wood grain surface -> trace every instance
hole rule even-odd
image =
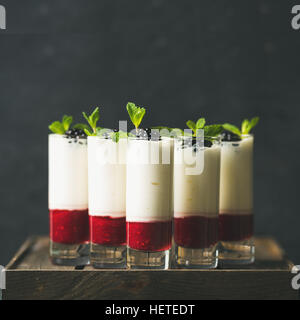
[[[186,300],[209,299],[298,299],[298,292],[291,287],[292,276],[291,271],[293,265],[285,256],[284,252],[272,238],[256,238],[256,262],[252,265],[228,269],[200,270],[174,269],[162,271],[158,270],[97,270],[89,266],[83,268],[63,267],[52,265],[49,259],[49,241],[47,237],[30,237],[22,246],[7,266],[7,288],[3,293],[3,299],[97,299],[112,300],[125,299],[153,299],[164,300],[181,299]]]

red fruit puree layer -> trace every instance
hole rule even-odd
[[[213,245],[217,243],[218,239],[218,218],[213,216],[213,218],[201,216],[187,216],[187,217],[174,218],[174,239],[176,244],[183,247],[190,248],[199,249],[208,248]]]
[[[219,214],[219,241],[238,241],[245,240],[253,236],[253,214],[246,214],[248,215],[243,214],[239,215],[225,214]]]
[[[90,216],[90,239],[92,243],[96,244],[112,246],[120,246],[126,244],[126,217],[116,218],[109,216]]]
[[[50,224],[50,238],[53,242],[67,244],[78,244],[85,243],[89,241],[89,221],[88,210],[49,210]]]
[[[168,221],[142,222],[127,222],[127,242],[129,247],[133,249],[147,251],[163,251],[171,249],[172,239],[172,220]]]

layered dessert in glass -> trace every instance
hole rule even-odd
[[[196,138],[186,137],[180,137],[175,140],[174,155],[174,231],[175,253],[175,262],[177,266],[188,268],[215,268],[218,263],[218,253],[217,249],[218,237],[219,188],[220,170],[220,143],[218,139],[213,137],[201,144],[201,139],[197,142]]]
[[[50,256],[54,264],[71,265],[83,265],[89,263],[89,228],[88,205],[88,179],[87,156],[87,143],[86,136],[79,131],[75,130],[72,135],[49,134],[49,207],[50,229]]]
[[[127,186],[126,209],[127,233],[127,244],[128,248],[127,263],[130,268],[139,268],[168,269],[170,260],[170,251],[172,244],[172,178],[173,157],[172,148],[172,139],[164,137],[156,136],[155,140],[148,131],[146,137],[139,135],[128,139],[127,160]]]
[[[88,151],[89,193],[90,243],[91,262],[95,268],[122,268],[126,267],[126,157],[127,139],[121,139],[117,142],[113,141],[108,135],[103,137],[93,136],[88,137]]]
[[[220,245],[220,257],[224,263],[250,263],[254,261],[253,226],[253,150],[254,136],[249,134],[239,137],[231,135],[231,139],[223,138],[221,152],[220,199],[219,233]]]

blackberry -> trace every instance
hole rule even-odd
[[[239,136],[229,131],[224,131],[221,135],[221,140],[224,141],[229,141],[227,142],[234,141],[239,141],[242,139]]]
[[[159,132],[156,130],[152,130],[151,128],[147,128],[145,129],[138,129],[136,132],[136,137],[142,140],[146,140],[151,141],[149,140],[156,141],[157,141],[161,139]]]
[[[194,147],[193,148],[194,152],[199,151],[197,150],[201,147],[202,143],[203,140],[202,140],[198,138],[198,139],[195,137],[189,137],[191,138],[187,138],[183,141],[182,142],[182,148]]]
[[[66,131],[65,134],[68,138],[81,138],[85,139],[87,137],[85,133],[82,129],[70,129]]]
[[[204,140],[204,146],[207,147],[211,147],[212,146],[212,142],[208,140]]]

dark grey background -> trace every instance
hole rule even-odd
[[[0,199],[0,264],[5,264],[28,235],[48,233],[47,190],[47,127],[50,122],[59,118],[65,113],[75,115],[79,121],[82,110],[90,111],[94,105],[101,106],[101,126],[116,127],[119,120],[127,119],[125,107],[127,100],[148,107],[144,124],[183,127],[186,120],[205,116],[209,122],[223,122],[228,121],[239,124],[244,117],[259,115],[262,120],[256,130],[255,175],[255,209],[257,234],[272,235],[278,239],[295,262],[300,264],[299,237],[300,220],[299,205],[299,144],[300,92],[299,88],[300,46],[300,31],[294,31],[291,27],[291,8],[295,3],[285,0],[214,1],[134,0],[88,0],[82,1],[68,0],[28,0],[24,1],[0,0],[7,8],[7,31],[0,31],[0,111],[1,118]]]

